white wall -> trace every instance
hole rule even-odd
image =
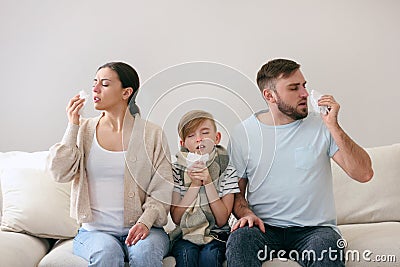
[[[400,0],[336,0],[318,1],[307,0],[211,1],[163,1],[47,0],[0,0],[0,65],[1,87],[0,124],[1,130],[0,151],[21,150],[30,151],[45,150],[61,138],[67,123],[65,108],[67,101],[81,89],[90,90],[97,66],[112,60],[120,60],[130,63],[139,71],[143,85],[152,76],[171,66],[192,61],[206,61],[219,63],[237,70],[237,74],[223,74],[224,82],[235,81],[241,86],[229,85],[231,91],[220,90],[218,86],[197,84],[184,86],[180,92],[192,96],[211,95],[208,104],[196,100],[194,104],[174,109],[179,96],[170,98],[160,116],[171,113],[175,116],[185,108],[203,106],[217,111],[216,118],[222,121],[234,114],[235,95],[225,111],[210,103],[227,93],[237,92],[256,109],[260,106],[260,95],[252,84],[260,66],[270,59],[278,57],[291,58],[301,63],[309,88],[333,94],[341,105],[340,121],[344,129],[360,144],[367,147],[400,142],[400,130],[398,104],[400,97],[398,77],[400,57]],[[169,89],[175,81],[168,86],[144,90],[139,94],[138,103],[150,105],[156,95]],[[174,144],[176,118],[169,120],[163,120],[171,124],[166,129]],[[244,82],[246,75],[252,82]],[[93,109],[86,114],[93,115]]]

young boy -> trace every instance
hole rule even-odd
[[[221,266],[225,259],[226,242],[230,229],[228,222],[233,206],[234,194],[239,192],[236,169],[229,164],[229,158],[226,149],[219,145],[221,133],[217,131],[216,124],[211,113],[199,110],[194,110],[185,114],[181,119],[178,125],[178,131],[180,138],[181,151],[177,153],[177,161],[173,167],[174,181],[175,185],[172,199],[171,216],[177,227],[170,235],[172,242],[172,253],[176,260],[176,266]]]

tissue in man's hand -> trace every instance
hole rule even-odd
[[[323,95],[319,92],[315,90],[311,90],[311,92],[310,101],[314,111],[318,113],[320,113],[326,115],[328,112],[328,107],[326,106],[318,106],[318,101],[322,96]]]
[[[187,168],[191,167],[195,162],[200,161],[204,163],[206,163],[209,159],[209,153],[201,155],[199,154],[189,152],[186,158],[186,160]]]
[[[79,93],[80,100],[81,99],[85,99],[83,106],[81,109],[80,111],[79,109],[79,115],[81,115],[86,104],[86,101],[89,96],[84,90],[81,90]]]

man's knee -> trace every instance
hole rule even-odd
[[[261,266],[261,259],[259,258],[260,250],[263,250],[264,246],[265,246],[264,241],[263,234],[258,227],[250,227],[246,226],[236,230],[230,234],[227,244],[226,253],[227,260],[228,262],[228,266],[240,266],[244,265],[257,266]]]
[[[329,227],[323,227],[315,230],[309,237],[305,245],[301,251],[300,249],[300,261],[303,261],[307,265],[313,262],[315,266],[344,266],[344,247],[340,243],[342,240],[340,235],[336,231]]]
[[[262,233],[260,229],[257,227],[250,227],[247,226],[240,228],[231,233],[229,237],[227,242],[227,246],[235,246],[237,245],[242,246],[247,243],[252,243],[253,240],[259,239],[262,237]]]
[[[340,238],[342,238],[335,230],[330,227],[320,227],[322,228],[317,228],[313,233],[310,239],[309,238],[308,246],[316,251],[321,252],[327,250],[336,250],[336,251],[341,249],[339,243],[342,239]]]
[[[247,226],[240,228],[231,233],[228,239],[227,244],[227,255],[230,253],[234,253],[238,251],[241,253],[246,253],[247,255],[252,254],[256,254],[258,250],[264,246],[263,238],[263,234],[258,227],[250,227]]]

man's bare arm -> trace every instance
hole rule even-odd
[[[258,226],[261,231],[265,233],[265,229],[264,222],[258,217],[254,213],[250,208],[246,199],[245,195],[248,179],[240,178],[238,183],[239,185],[240,193],[235,194],[235,199],[233,209],[233,213],[238,220],[232,227],[231,231],[234,231],[247,225],[252,228],[254,225]]]
[[[338,122],[338,113],[340,109],[340,105],[336,101],[333,96],[327,95],[321,97],[318,103],[321,106],[327,106],[331,108],[328,114],[321,116],[331,134],[339,149],[332,158],[351,178],[360,182],[367,182],[373,177],[373,172],[371,160],[366,151],[354,142],[345,132],[340,126]]]

